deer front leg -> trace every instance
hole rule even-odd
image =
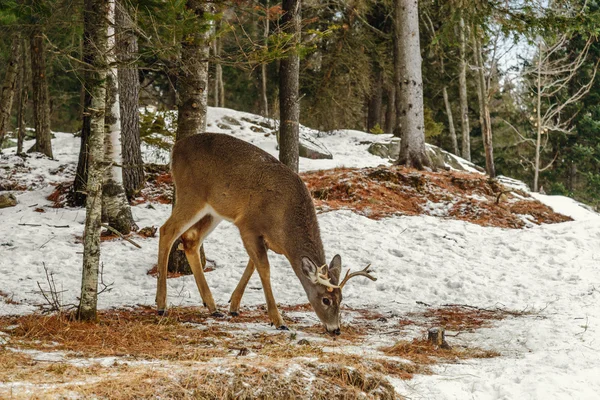
[[[166,309],[167,287],[167,273],[169,253],[174,242],[178,236],[176,230],[176,223],[172,215],[160,229],[159,246],[157,269],[158,274],[157,281],[157,288],[156,297],[157,311],[159,315],[163,315]]]
[[[255,269],[254,263],[250,260],[249,260],[246,268],[239,282],[230,299],[230,314],[233,316],[238,316],[239,314],[240,304],[246,287]]]
[[[218,311],[211,292],[205,277],[199,253],[200,247],[204,239],[218,224],[220,220],[215,219],[211,216],[207,215],[181,236],[186,256],[194,275],[195,281],[203,302],[213,316],[218,317],[223,317],[223,314]]]
[[[175,240],[185,232],[197,221],[202,217],[200,209],[197,213],[186,211],[195,209],[185,205],[183,201],[176,204],[171,216],[160,229],[159,246],[157,269],[158,273],[156,299],[158,315],[163,315],[166,309],[167,289],[167,276],[168,260],[169,254]]]
[[[272,292],[270,278],[270,266],[267,255],[267,249],[261,236],[242,234],[242,240],[251,260],[259,274],[263,288],[267,305],[267,309],[271,322],[280,330],[289,330],[284,324],[283,320],[277,308],[277,305]]]

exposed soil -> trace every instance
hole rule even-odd
[[[378,219],[393,215],[429,215],[466,221],[484,226],[494,226],[506,228],[523,228],[529,223],[533,224],[565,222],[572,219],[561,214],[556,213],[549,207],[536,200],[524,192],[506,188],[496,180],[492,180],[481,174],[452,171],[431,172],[415,170],[397,166],[355,169],[357,168],[344,168],[306,173],[301,175],[309,189],[319,210],[324,211],[343,209],[348,209],[373,219]]]

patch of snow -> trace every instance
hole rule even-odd
[[[568,216],[577,221],[594,220],[600,219],[600,214],[594,211],[589,207],[571,198],[563,196],[554,195],[550,196],[537,193],[531,193],[532,197],[552,208],[556,212]]]

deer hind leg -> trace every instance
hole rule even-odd
[[[267,255],[267,249],[262,237],[249,232],[242,232],[242,240],[252,262],[258,271],[262,284],[266,300],[268,313],[271,321],[278,329],[285,330],[289,329],[284,324],[283,320],[279,312],[272,292],[270,278],[270,266]]]
[[[203,210],[196,207],[185,207],[183,202],[178,202],[174,208],[171,216],[160,229],[158,260],[157,268],[158,272],[156,300],[158,313],[161,315],[166,311],[167,286],[167,275],[168,257],[174,242],[178,238],[207,213]],[[186,211],[192,209],[197,211],[192,213]]]
[[[251,259],[250,259],[244,272],[230,299],[230,313],[232,316],[236,316],[239,314],[239,310],[242,297],[249,280],[254,272],[255,266]]]
[[[181,236],[186,256],[194,275],[195,281],[203,302],[211,314],[220,317],[224,315],[218,312],[218,311],[211,292],[206,281],[200,257],[199,251],[203,241],[222,220],[211,215],[206,215],[199,221],[189,229]]]

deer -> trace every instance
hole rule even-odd
[[[351,273],[349,269],[341,282],[342,258],[337,254],[327,265],[314,205],[310,193],[298,174],[265,151],[245,141],[226,134],[202,133],[176,141],[172,151],[171,171],[175,189],[175,202],[171,215],[160,229],[156,301],[158,315],[166,313],[167,288],[166,284],[168,257],[174,242],[180,238],[203,303],[214,317],[223,317],[216,305],[204,275],[199,250],[206,237],[224,220],[232,222],[238,229],[249,260],[242,276],[231,297],[229,311],[232,316],[238,315],[243,294],[249,280],[256,269],[261,280],[270,321],[278,330],[288,330],[278,310],[270,280],[270,265],[266,251],[271,250],[286,257],[304,290],[313,309],[329,334],[340,335],[340,304],[342,300],[342,289],[351,278],[363,276],[375,281],[368,266],[362,270]]]

